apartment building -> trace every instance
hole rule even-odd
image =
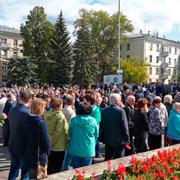
[[[141,30],[139,34],[133,34],[128,36],[128,42],[125,44],[121,45],[121,58],[125,58],[125,59],[131,56],[135,56],[140,57],[144,57],[149,65],[148,74],[149,74],[148,81],[151,82],[162,82],[166,84],[172,82],[176,82],[177,78],[177,74],[180,67],[177,66],[180,64],[180,42],[175,41],[167,39],[164,36],[163,38],[159,37],[157,33],[151,35],[150,33],[146,34],[143,34]]]
[[[16,29],[7,27],[8,26],[1,26],[0,24],[0,84],[1,84],[7,81],[8,69],[8,59],[14,56],[15,55],[22,56],[21,50],[22,48],[21,46],[22,42],[22,38],[20,35],[20,31]]]

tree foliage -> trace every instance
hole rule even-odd
[[[74,84],[78,84],[83,86],[87,86],[89,84],[93,82],[93,54],[92,43],[90,35],[90,33],[87,27],[82,25],[84,24],[83,20],[81,23],[82,23],[81,27],[79,29],[76,33],[77,37],[76,41],[74,45],[74,60],[75,62],[73,75],[73,82]]]
[[[52,62],[50,58],[49,58],[51,50],[51,41],[53,33],[53,25],[47,20],[45,12],[43,7],[38,7],[38,6],[33,9],[27,17],[27,22],[26,20],[25,25],[21,24],[21,35],[23,38],[23,44],[22,42],[23,50],[23,55],[30,57],[31,59],[35,59],[38,67],[38,75],[40,82],[46,82],[47,80],[48,69],[51,62]]]
[[[13,57],[9,59],[8,70],[8,79],[9,83],[17,84],[18,85],[22,85],[22,86],[26,84],[33,83],[37,81],[37,74],[35,72],[37,68],[37,67],[30,58],[26,57],[20,57],[16,56],[18,57]]]
[[[67,30],[63,16],[62,11],[61,11],[59,16],[54,27],[55,31],[54,31],[52,43],[52,52],[51,56],[54,61],[54,64],[52,69],[54,72],[53,76],[52,76],[54,80],[53,82],[57,85],[61,85],[68,84],[71,82],[72,74],[73,63],[72,54],[72,49],[70,41],[69,33]]]
[[[116,57],[115,49],[116,50],[117,49],[118,41],[118,27],[117,29],[118,23],[118,18],[117,14],[111,15],[104,11],[92,11],[94,10],[89,11],[84,9],[81,9],[79,15],[80,13],[80,17],[75,21],[75,32],[81,28],[83,19],[84,23],[83,25],[90,31],[90,38],[92,39],[92,43],[91,45],[95,51],[94,52],[94,61],[98,66],[97,74],[96,78],[102,79],[102,75],[106,74],[109,72],[111,63],[113,62]],[[130,21],[123,15],[121,15],[121,33],[122,35],[127,32],[131,32],[133,29],[133,27]]]
[[[121,60],[121,68],[123,71],[123,81],[129,83],[133,82],[134,83],[142,83],[147,81],[148,75],[148,66],[149,66],[143,58],[139,57],[129,57],[131,58]]]

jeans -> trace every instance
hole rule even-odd
[[[11,154],[11,158],[10,156],[11,160],[10,171],[9,173],[8,180],[14,180],[18,177],[19,171],[20,167],[21,169],[21,180],[29,180],[29,174],[28,169],[25,165],[25,160],[23,156],[22,156]]]
[[[72,162],[72,158],[71,154],[70,154],[66,151],[63,163],[61,171],[65,171],[68,170],[68,166],[70,166]]]
[[[73,168],[77,168],[85,166],[91,165],[92,161],[92,158],[90,157],[84,157],[72,156],[72,164]]]

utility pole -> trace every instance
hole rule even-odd
[[[121,34],[121,24],[120,20],[121,16],[120,11],[120,0],[118,0],[118,70],[120,70],[120,62],[121,56],[120,58],[121,54],[120,50],[121,40],[121,36],[120,38]]]

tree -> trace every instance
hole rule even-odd
[[[90,31],[90,36],[92,40],[92,44],[90,46],[94,48],[95,49],[94,56],[94,62],[98,65],[98,69],[96,73],[98,79],[101,80],[103,75],[109,73],[111,66],[110,66],[116,57],[116,53],[115,52],[118,46],[118,27],[117,29],[118,21],[118,16],[119,15],[115,14],[111,16],[106,12],[104,11],[88,11],[84,9],[81,9],[79,15],[80,13],[80,17],[75,21],[75,32],[80,26],[81,28],[81,21],[84,20],[86,28]],[[122,35],[127,32],[131,32],[133,29],[133,27],[130,21],[122,14],[121,15],[121,33]]]
[[[75,60],[74,70],[73,75],[74,73],[73,79],[73,83],[76,84],[83,86],[87,86],[89,84],[93,82],[93,68],[92,64],[93,60],[93,50],[91,45],[92,45],[90,33],[86,26],[83,26],[83,19],[81,23],[81,25],[77,32],[76,33],[77,38],[75,43],[74,44],[74,62]]]
[[[55,63],[53,66],[54,76],[53,76],[55,81],[53,82],[57,85],[61,85],[68,84],[71,82],[72,74],[73,63],[72,54],[72,49],[70,41],[69,33],[67,30],[63,16],[62,11],[61,11],[56,23],[54,27],[55,31],[54,32],[52,43],[52,59],[53,59]]]
[[[35,71],[37,68],[37,67],[30,58],[26,57],[13,57],[9,59],[8,70],[8,83],[15,84],[23,86],[26,84],[32,83],[36,82],[37,78],[37,75]]]
[[[48,21],[47,21],[45,12],[43,7],[38,7],[38,6],[33,9],[27,17],[27,22],[26,20],[25,25],[21,24],[21,34],[23,38],[23,44],[22,42],[23,50],[23,55],[30,57],[32,59],[37,60],[33,63],[37,64],[38,68],[38,77],[40,82],[46,82],[47,80],[48,69],[50,65],[52,62],[50,58],[51,46],[51,41],[53,33],[53,25]]]
[[[147,70],[149,65],[146,62],[143,58],[139,57],[129,57],[131,58],[121,60],[121,68],[123,71],[123,81],[129,83],[142,83],[147,81],[148,76],[148,72]]]

